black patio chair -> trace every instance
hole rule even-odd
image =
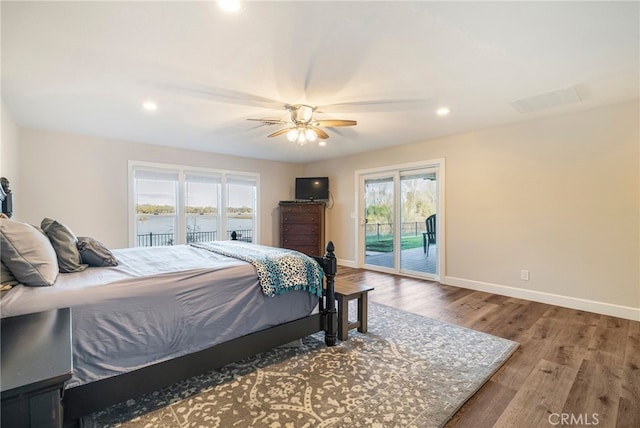
[[[436,245],[436,216],[437,215],[433,214],[427,217],[425,221],[426,225],[426,232],[423,232],[423,251],[428,257],[429,253],[429,247],[431,244]]]

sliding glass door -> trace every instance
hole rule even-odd
[[[441,235],[439,217],[442,209],[440,198],[441,187],[440,178],[441,166],[439,162],[435,165],[411,166],[399,167],[392,170],[359,173],[361,194],[360,193],[362,226],[359,235],[362,258],[364,267],[394,273],[405,273],[409,275],[438,279],[440,274]]]
[[[395,177],[387,175],[378,177],[374,176],[364,179],[364,204],[365,232],[364,236],[365,244],[365,264],[380,267],[393,268],[395,256],[394,222],[395,214],[394,209]]]
[[[437,235],[432,227],[436,224],[437,200],[437,170],[425,169],[424,170],[400,172],[400,196],[398,200],[401,215],[400,226],[401,245],[400,258],[400,270],[416,273],[438,274],[437,265]]]

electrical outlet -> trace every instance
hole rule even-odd
[[[521,270],[521,272],[520,279],[523,280],[528,281],[529,279],[529,271],[527,270]]]

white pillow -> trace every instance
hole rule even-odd
[[[25,285],[32,286],[50,286],[54,284],[59,272],[57,257],[54,249],[47,236],[30,224],[0,218],[0,259],[13,274],[18,281]]]

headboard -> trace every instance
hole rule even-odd
[[[12,217],[12,192],[10,188],[9,180],[4,177],[0,177],[0,192],[1,208],[1,212],[8,217]]]

